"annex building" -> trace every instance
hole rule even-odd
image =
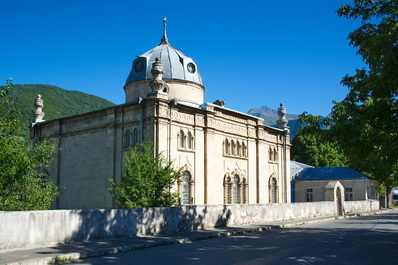
[[[113,208],[117,205],[108,191],[110,178],[120,180],[124,170],[124,157],[129,148],[143,141],[153,141],[156,155],[161,153],[183,170],[183,175],[175,189],[180,193],[180,204],[235,204],[286,203],[290,202],[290,143],[285,110],[282,104],[278,112],[280,116],[278,123],[280,129],[263,125],[263,119],[226,108],[222,100],[211,103],[204,102],[205,87],[202,81],[198,65],[190,58],[169,44],[166,32],[166,21],[164,21],[164,33],[159,45],[134,59],[131,70],[124,87],[126,98],[125,104],[74,116],[47,121],[43,121],[42,102],[39,96],[36,101],[35,122],[32,128],[32,135],[41,138],[59,138],[59,150],[55,156],[55,160],[47,170],[49,174],[62,189],[54,208],[66,209],[87,208]]]

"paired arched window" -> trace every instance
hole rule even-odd
[[[186,170],[187,171],[184,171],[179,182],[180,198],[180,204],[183,205],[193,204],[194,202],[193,194],[194,192],[194,182],[192,176],[190,172]]]
[[[136,146],[139,142],[139,132],[138,128],[135,128],[133,131],[129,129],[126,130],[124,134],[123,145],[124,148],[128,148],[132,146]]]
[[[224,204],[243,204],[247,203],[247,184],[246,179],[242,177],[237,174],[236,174],[232,176],[232,177],[228,175],[225,176],[224,181]]]
[[[180,130],[178,134],[178,148],[180,149],[184,149],[193,150],[194,148],[194,138],[193,134],[189,131],[186,133],[182,130]]]
[[[269,156],[269,161],[273,162],[277,162],[278,160],[278,153],[275,147],[270,147],[268,152]]]

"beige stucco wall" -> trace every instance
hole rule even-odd
[[[170,79],[164,79],[167,83],[168,90],[167,97],[168,100],[176,99],[182,101],[199,104],[203,104],[204,100],[203,99],[205,88],[199,84],[187,81]],[[137,98],[143,98],[147,97],[147,93],[151,92],[151,89],[148,83],[148,80],[141,80],[134,82],[130,83],[124,86],[126,97],[126,102],[129,102],[137,100]]]
[[[65,209],[88,208],[108,208],[117,206],[109,193],[109,177],[119,181],[124,167],[124,156],[128,149],[123,147],[125,131],[138,129],[140,137],[147,141],[153,141],[157,152],[172,160],[177,168],[183,168],[191,173],[193,182],[192,195],[194,204],[217,204],[224,203],[224,179],[226,175],[236,174],[247,181],[247,203],[266,203],[270,201],[269,191],[270,177],[276,177],[278,189],[277,202],[289,202],[290,191],[289,172],[286,172],[284,161],[283,131],[262,126],[263,120],[210,104],[203,108],[197,108],[181,103],[171,106],[163,94],[158,97],[155,93],[150,99],[144,99],[140,104],[134,102],[94,112],[37,124],[34,129],[37,136],[59,138],[60,151],[55,156],[55,160],[49,169],[50,176],[62,187],[61,195],[53,207]],[[227,138],[247,145],[247,156],[225,155],[222,144]],[[192,148],[179,148],[178,143],[178,135],[181,130],[192,133],[194,139]],[[267,150],[271,147],[278,151],[278,161],[270,161]],[[286,145],[286,154],[288,155],[290,146]],[[175,191],[179,190],[176,184]]]

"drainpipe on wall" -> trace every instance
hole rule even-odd
[[[168,149],[168,153],[169,161],[171,161],[171,149],[172,131],[172,108],[177,106],[178,103],[176,99],[172,99],[170,102],[169,107],[170,105],[170,113],[169,117],[170,121],[169,126],[169,130]]]
[[[145,129],[144,130],[145,124],[145,120],[144,122],[145,114],[145,103],[144,105],[143,100],[140,96],[137,100],[139,105],[141,105],[141,110],[142,108],[141,115],[141,138],[142,142],[144,141],[144,137]]]
[[[284,203],[287,203],[287,178],[291,176],[287,176],[287,171],[288,173],[287,166],[288,165],[287,161],[288,157],[287,159],[287,137],[288,131],[285,127],[283,140],[283,144],[284,168],[284,180],[283,178],[285,192],[284,195]]]

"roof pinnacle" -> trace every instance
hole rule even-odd
[[[163,45],[168,44],[168,40],[166,30],[168,19],[167,17],[164,17],[162,21],[163,21],[164,25],[164,29],[163,36],[161,40],[161,43],[158,45]]]

